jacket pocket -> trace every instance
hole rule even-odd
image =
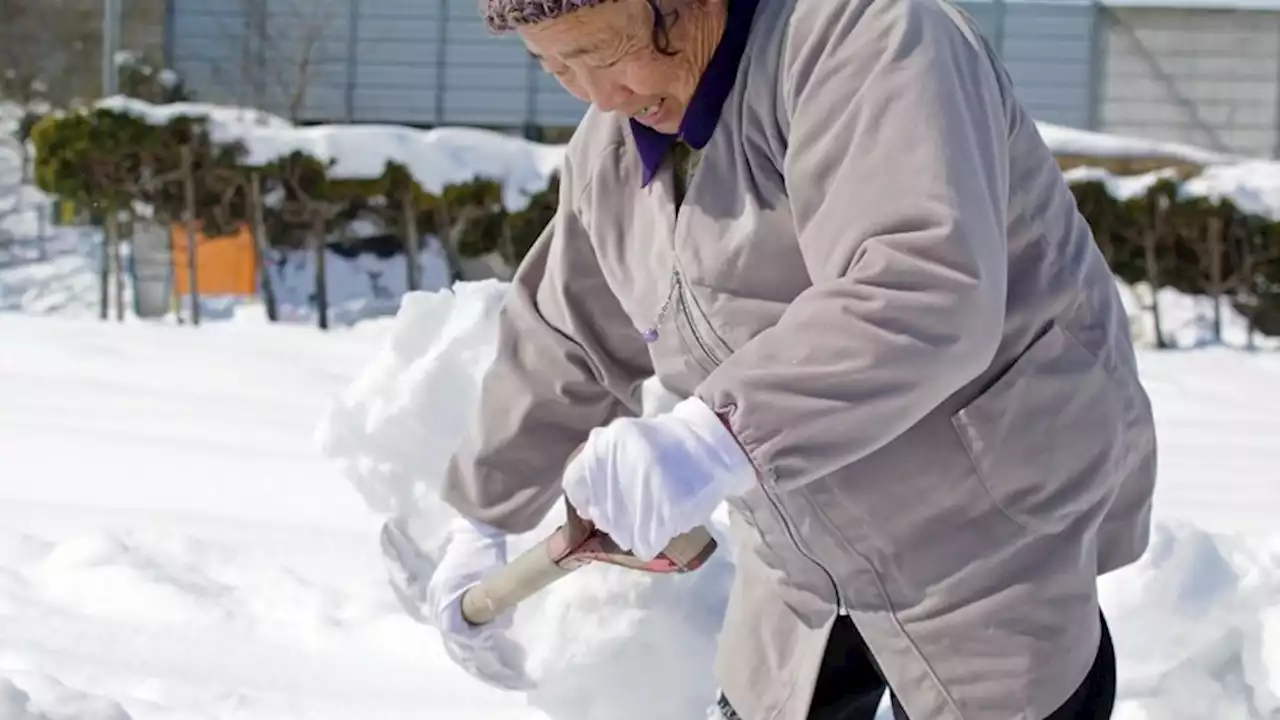
[[[1100,358],[1087,350],[1057,324],[1052,325],[981,395],[952,416],[952,422],[987,493],[1005,515],[1031,532],[1053,533],[1107,503],[1130,463],[1125,441],[1127,396],[1133,393],[1128,384],[1137,380],[1111,376]]]

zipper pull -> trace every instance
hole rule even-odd
[[[652,326],[640,332],[646,344],[651,344],[655,342],[659,339],[659,331],[658,329],[670,308],[672,300],[679,282],[679,271],[673,269],[670,279],[670,284],[667,295],[654,320]]]

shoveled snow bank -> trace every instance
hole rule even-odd
[[[30,164],[24,174],[21,148],[15,136],[21,115],[19,108],[11,103],[0,102],[0,246],[34,236],[48,227],[48,217],[52,199],[33,186],[23,182],[23,177],[30,177]],[[0,247],[0,254],[5,249]]]
[[[1122,666],[1121,717],[1130,720],[1246,720],[1273,711],[1280,683],[1280,541],[1214,536],[1193,524],[1161,521],[1151,550],[1141,563],[1104,580],[1104,606],[1112,620]],[[715,690],[709,667],[732,576],[732,552],[722,552],[710,567],[684,578],[652,578],[594,567],[546,590],[518,611],[515,633],[528,649],[530,673],[542,684],[528,699],[557,720],[647,720],[654,717],[699,717]],[[379,352],[325,416],[317,434],[326,453],[338,463],[374,513],[418,526],[427,548],[435,548],[433,532],[452,514],[436,498],[445,462],[471,417],[478,385],[493,352],[493,318],[506,286],[492,282],[458,284],[452,292],[410,294]],[[1182,380],[1196,386],[1201,379],[1158,376],[1154,383],[1158,413],[1176,413]],[[1187,464],[1187,481],[1175,476],[1175,489],[1214,481],[1198,466]],[[672,401],[660,388],[649,384],[651,408]],[[560,515],[558,508],[539,531],[521,539],[522,545],[551,529]],[[1261,439],[1272,430],[1240,428]],[[1175,431],[1164,436],[1174,443],[1188,442]],[[722,515],[715,528],[724,536]],[[1269,403],[1252,389],[1258,403]]]
[[[1115,716],[1119,720],[1249,720],[1280,716],[1280,543],[1273,537],[1264,543],[1208,533],[1189,523],[1157,525],[1149,550],[1139,563],[1102,581],[1102,603],[1114,632],[1120,666],[1119,702]]]
[[[379,518],[436,506],[429,494],[491,350],[490,320],[500,285],[493,292],[462,284],[456,297],[411,296],[403,316],[327,332],[239,319],[199,329],[0,313],[0,685],[0,718],[71,720],[350,720],[520,720],[698,718],[712,691],[709,664],[729,579],[706,573],[650,581],[606,573],[570,580],[528,606],[517,623],[543,687],[533,697],[498,692],[471,679],[447,659],[432,628],[414,622],[394,600],[378,557]],[[1103,604],[1113,621],[1121,662],[1121,720],[1255,720],[1273,718],[1280,631],[1280,536],[1276,533],[1280,355],[1215,348],[1186,352],[1141,352],[1142,377],[1152,395],[1161,439],[1160,526],[1147,559],[1104,581]],[[328,419],[323,433],[338,463],[325,459],[312,442],[318,416]],[[717,559],[718,572],[732,573],[732,550]],[[661,682],[672,683],[673,697],[652,691]],[[671,400],[652,388],[651,406]]]
[[[714,687],[710,673],[715,638],[733,573],[727,545],[708,566],[688,576],[655,578],[615,568],[589,566],[519,608],[515,632],[528,651],[527,670],[540,686],[528,696],[529,702],[557,720],[699,717],[713,699]],[[453,291],[409,294],[381,350],[325,416],[317,434],[327,455],[336,460],[375,513],[404,520],[419,530],[421,544],[432,550],[440,538],[436,532],[454,513],[436,499],[446,462],[471,417],[481,377],[492,359],[495,345],[495,315],[507,287],[500,282],[458,283]],[[538,530],[518,540],[518,553],[558,526],[564,511],[557,506]],[[650,386],[649,403],[656,409],[667,399],[659,387]],[[714,530],[724,539],[724,517]]]
[[[56,679],[37,673],[15,673],[10,678],[0,671],[0,720],[131,720],[130,715],[114,700],[90,694],[64,685]]]

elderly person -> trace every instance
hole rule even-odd
[[[1114,656],[1098,601],[1097,577],[1137,560],[1147,545],[1157,453],[1153,422],[1115,282],[1048,149],[993,51],[970,18],[943,0],[487,0],[485,19],[494,31],[514,31],[545,70],[591,106],[566,149],[557,216],[520,266],[501,314],[498,352],[484,382],[476,427],[451,463],[443,497],[463,515],[428,590],[427,611],[456,661],[490,683],[515,688],[526,682],[501,624],[471,628],[460,618],[459,593],[504,560],[507,535],[533,530],[561,496],[623,546],[646,558],[727,503],[737,552],[736,577],[720,637],[718,714],[743,720],[870,719],[887,690],[899,720],[1059,720],[1109,717],[1114,693]],[[652,374],[683,400],[668,414],[640,418],[639,385]]]

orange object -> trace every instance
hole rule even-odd
[[[253,236],[247,224],[241,224],[235,234],[208,237],[197,229],[196,236],[196,282],[199,295],[230,295],[245,296],[256,294],[256,267]],[[170,240],[175,291],[182,296],[189,295],[188,248],[186,227],[179,222],[171,226]]]

